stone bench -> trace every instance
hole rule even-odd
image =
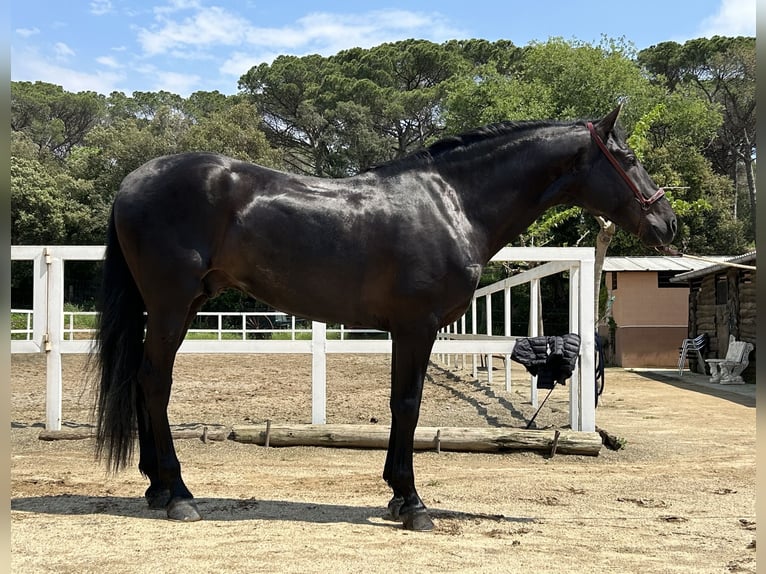
[[[706,359],[705,362],[710,366],[711,372],[711,376],[710,381],[714,383],[727,384],[745,384],[741,374],[749,364],[749,353],[753,350],[754,346],[750,343],[742,341],[737,341],[733,335],[729,339],[729,344],[727,353],[725,359]]]

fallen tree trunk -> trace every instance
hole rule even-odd
[[[213,430],[207,429],[183,429],[179,430],[173,430],[171,434],[174,439],[199,439],[205,441],[225,441],[229,436],[229,431],[217,429]],[[56,431],[50,430],[42,430],[38,436],[39,440],[49,441],[62,440],[77,440],[95,438],[94,429],[87,428],[83,429],[64,429]]]
[[[492,428],[418,427],[415,432],[414,445],[415,450],[435,450],[477,452],[499,452],[515,450],[538,450],[551,452],[555,437],[555,430],[531,430],[511,428]],[[387,448],[390,430],[388,426],[347,424],[274,425],[270,424],[268,440],[270,446],[313,446],[347,448],[368,448],[383,449]],[[560,430],[555,452],[562,454],[598,455],[602,445],[601,436],[595,432],[583,432]],[[265,425],[234,426],[230,436],[233,441],[262,445],[266,444],[267,433]]]

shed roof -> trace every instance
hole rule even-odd
[[[683,282],[710,274],[719,272],[729,267],[729,263],[748,265],[755,265],[756,259],[756,250],[742,255],[727,258],[719,264],[708,265],[702,268],[682,273],[671,278],[671,282]]]
[[[711,265],[710,261],[702,261],[675,256],[645,256],[643,257],[606,257],[604,261],[603,271],[675,271],[682,273],[698,270]],[[718,261],[725,261],[730,256],[712,256],[706,258]]]

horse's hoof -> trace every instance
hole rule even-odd
[[[403,526],[406,530],[419,531],[430,531],[434,529],[434,524],[425,509],[415,511],[411,512],[401,517],[403,522]]]
[[[400,521],[400,510],[404,503],[404,498],[399,496],[394,496],[389,502],[387,507],[387,511],[383,518],[390,521]]]
[[[154,490],[150,487],[145,494],[145,498],[150,509],[165,509],[168,505],[170,501],[170,492],[168,489],[158,490]]]
[[[196,504],[193,499],[177,498],[170,501],[167,507],[167,513],[168,519],[175,521],[188,522],[195,522],[202,519]]]

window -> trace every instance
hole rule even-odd
[[[658,288],[687,288],[688,284],[684,282],[671,282],[670,279],[675,276],[680,272],[677,271],[657,271]]]
[[[611,272],[611,289],[616,291],[617,287],[617,273],[618,272],[615,271]]]
[[[728,301],[728,285],[727,276],[724,274],[720,274],[715,276],[715,291],[716,305],[726,305]]]

